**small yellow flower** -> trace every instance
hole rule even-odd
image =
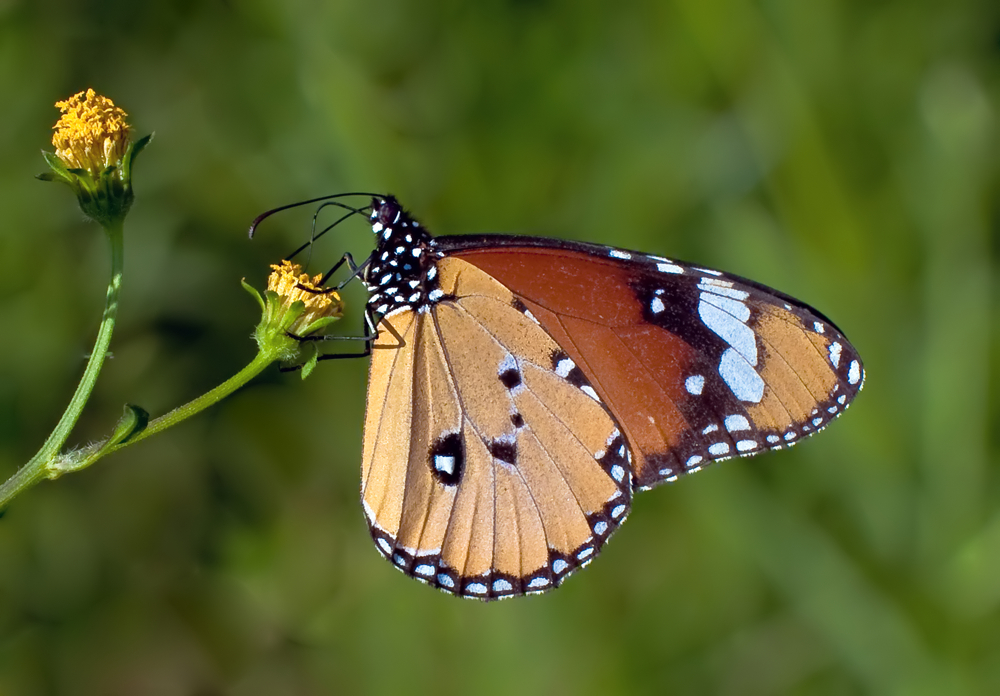
[[[130,127],[126,121],[127,113],[118,107],[108,98],[98,94],[92,88],[54,104],[63,113],[55,126],[52,142],[56,149],[56,154],[65,164],[67,168],[86,170],[95,178],[108,167],[119,167],[126,153],[130,140]]]
[[[152,137],[148,135],[135,142],[130,139],[130,127],[126,121],[127,114],[109,99],[89,89],[55,104],[63,113],[54,127],[53,145],[57,148],[55,154],[43,151],[43,156],[51,171],[38,175],[41,180],[65,182],[73,190],[84,213],[105,227],[121,225],[134,199],[131,176],[135,159]]]
[[[304,337],[315,322],[326,317],[342,317],[342,304],[339,294],[335,291],[321,286],[322,275],[317,275],[313,278],[302,272],[302,267],[285,260],[279,265],[271,265],[272,272],[268,279],[268,290],[274,292],[280,299],[285,308],[289,308],[296,302],[303,302],[303,312],[293,323],[284,329],[289,333]]]
[[[312,278],[303,272],[301,267],[286,260],[279,265],[272,265],[273,272],[269,276],[267,289],[263,297],[244,281],[243,286],[258,302],[262,310],[262,318],[255,330],[254,337],[261,351],[282,362],[298,364],[302,369],[303,378],[309,375],[320,356],[315,340],[302,340],[308,337],[315,338],[326,327],[342,316],[343,305],[339,295],[335,290],[321,286],[322,276],[318,275]]]

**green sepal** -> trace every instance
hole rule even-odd
[[[41,155],[52,171],[36,175],[36,178],[45,181],[61,181],[72,185],[74,182],[74,178],[61,159],[53,153],[43,150]]]
[[[264,320],[269,322],[273,319],[273,315],[277,308],[281,307],[281,301],[277,293],[272,290],[265,290],[265,291],[263,296],[266,304]]]
[[[301,332],[300,336],[308,336],[313,334],[340,319],[340,317],[332,316],[327,316],[316,320],[310,324]]]
[[[135,159],[138,155],[152,139],[155,133],[151,133],[136,141],[130,144],[126,151],[122,161],[123,178],[127,181],[131,181],[131,175],[132,169]]]
[[[301,379],[305,380],[312,372],[318,363],[319,353],[314,342],[309,342],[301,349],[308,354],[308,358],[301,366]]]
[[[245,279],[241,279],[241,284],[244,290],[245,290],[254,297],[260,306],[262,312],[266,312],[266,306],[264,301],[259,292],[252,286],[247,283]]]
[[[305,303],[300,300],[296,300],[285,308],[285,312],[280,321],[280,329],[287,332],[292,325],[299,319],[305,311]],[[296,334],[300,336],[304,336],[304,334]]]

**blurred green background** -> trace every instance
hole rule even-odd
[[[1000,4],[986,1],[684,0],[609,3],[549,0],[401,2],[0,0],[0,476],[7,476],[38,449],[73,391],[96,332],[109,266],[104,235],[83,219],[66,189],[37,181],[60,99],[91,86],[126,108],[137,133],[157,132],[136,169],[137,200],[127,225],[125,287],[113,354],[71,442],[84,445],[107,434],[128,400],[157,415],[208,390],[252,359],[257,306],[238,286],[242,276],[260,288],[268,268],[308,235],[308,212],[271,221],[251,243],[244,231],[257,212],[291,201],[347,190],[390,191],[438,233],[510,231],[576,238],[677,257],[751,276],[818,306],[845,330],[865,359],[869,382],[848,415],[799,448],[723,465],[638,497],[631,518],[597,562],[549,595],[488,605],[452,598],[402,577],[372,547],[358,500],[366,361],[327,362],[306,382],[274,370],[199,418],[19,498],[0,521],[0,695],[77,694],[97,695],[407,693],[1000,694],[1000,506],[997,98],[1000,76]],[[314,271],[371,248],[370,231],[359,221],[338,229],[315,253]],[[354,287],[341,332],[358,332],[364,294]]]

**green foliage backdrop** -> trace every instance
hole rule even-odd
[[[555,0],[406,1],[0,0],[0,475],[6,476],[35,452],[71,394],[98,323],[109,264],[100,228],[83,221],[66,189],[34,181],[57,114],[51,103],[91,86],[126,108],[138,133],[157,132],[135,172],[137,201],[126,228],[126,275],[114,355],[71,442],[83,444],[107,434],[127,400],[158,414],[209,389],[250,360],[257,308],[238,286],[241,276],[260,287],[268,267],[307,235],[307,215],[274,221],[249,243],[245,226],[259,211],[291,201],[346,190],[389,190],[439,233],[511,231],[603,242],[717,266],[775,286],[821,308],[845,330],[866,360],[869,382],[850,412],[820,436],[791,450],[728,463],[638,497],[630,520],[597,562],[550,595],[489,605],[457,600],[403,578],[372,548],[357,498],[366,364],[362,361],[323,364],[307,382],[274,370],[202,417],[19,498],[0,521],[0,694],[148,695],[390,693],[982,694],[1000,692],[1000,498],[997,146],[1000,6],[989,1],[671,0],[629,3]],[[319,271],[346,250],[366,254],[370,233],[358,222],[323,242],[313,260]],[[340,331],[357,332],[364,295],[354,289]]]

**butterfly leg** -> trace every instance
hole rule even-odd
[[[395,349],[405,346],[405,341],[389,321],[376,323],[372,315],[366,311],[365,318],[369,333],[365,336],[352,336],[348,337],[330,336],[321,336],[314,339],[310,337],[303,338],[294,336],[292,337],[300,340],[365,340],[365,350],[357,353],[344,353],[328,354],[319,356],[319,360],[326,360],[363,357],[371,355],[374,340],[378,337],[380,330],[376,327],[381,326],[397,340],[396,345],[380,346],[380,348],[390,348]]]
[[[324,276],[322,280],[323,284],[346,262],[351,270],[351,274],[336,286],[336,290],[341,290],[348,284],[360,276],[371,262],[371,256],[359,265],[354,260],[350,253],[346,252],[342,257]]]

